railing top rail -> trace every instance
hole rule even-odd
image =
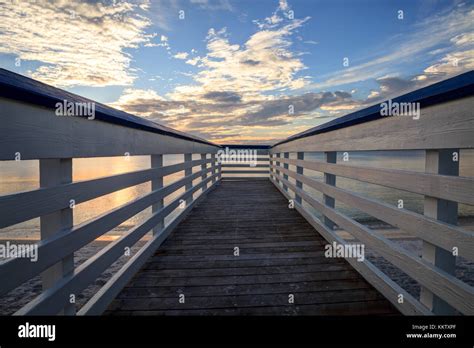
[[[54,109],[56,104],[65,100],[72,103],[94,103],[95,107],[95,119],[105,122],[160,134],[209,145],[219,147],[219,145],[213,143],[193,135],[187,134],[128,113],[113,108],[86,98],[40,82],[4,69],[0,68],[0,97],[6,98]]]
[[[221,144],[222,147],[227,147],[231,149],[261,149],[266,150],[264,149],[269,149],[273,146],[269,145],[259,145],[251,144],[253,145],[237,144],[225,144],[223,145]]]
[[[474,70],[467,72],[448,79],[391,99],[392,102],[405,103],[420,103],[420,107],[425,107],[450,101],[474,95]],[[271,146],[270,148],[299,139],[344,128],[363,123],[383,118],[384,116],[380,115],[380,103],[369,107],[349,114],[315,127],[289,137]]]

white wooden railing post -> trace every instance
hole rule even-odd
[[[269,153],[269,174],[270,180],[273,180],[274,178],[274,171],[272,167],[273,163],[274,165],[273,156],[275,156],[271,153]]]
[[[218,166],[216,162],[217,161],[217,157],[216,154],[211,154],[211,160],[212,158],[211,165],[211,169],[212,167],[211,173],[212,175],[216,175],[218,172]],[[215,184],[217,180],[217,176],[214,176],[212,180],[212,185],[214,185]]]
[[[280,171],[277,169],[276,170],[276,175],[277,173],[276,180],[277,184],[281,183],[280,182],[280,180],[278,178],[280,174]],[[276,164],[277,168],[280,166],[280,162],[278,161],[276,161]],[[280,158],[280,153],[277,153],[276,156],[278,158]]]
[[[289,158],[289,153],[287,152],[284,153],[284,158],[287,159]],[[284,168],[288,170],[289,168],[289,167],[288,163],[284,163]],[[287,174],[283,174],[283,178],[286,180],[288,180],[288,176]],[[288,187],[285,185],[283,185],[284,190],[287,191],[288,191]]]
[[[72,182],[72,158],[64,159],[42,159],[39,161],[40,167],[40,184],[41,188],[51,187]],[[62,230],[73,227],[73,210],[69,207],[40,217],[40,231],[42,240],[50,238]],[[50,288],[58,281],[62,278],[71,274],[74,270],[74,254],[70,254],[59,262],[55,264],[41,273],[42,286],[43,292]],[[75,303],[66,303],[60,314],[69,315],[75,315]],[[79,294],[71,294],[75,297]],[[69,199],[74,199],[74,196]]]
[[[218,180],[221,180],[222,178],[222,155],[221,157],[217,164],[218,178]]]
[[[184,154],[184,162],[187,163],[191,162],[192,160],[192,154],[188,153],[186,154]],[[192,174],[192,167],[188,168],[186,168],[184,172],[186,177]],[[191,189],[194,183],[190,182],[185,185],[185,190],[187,191]],[[186,206],[187,206],[191,203],[193,199],[192,195],[186,199]]]
[[[150,155],[151,163],[151,168],[158,168],[163,166],[163,155],[159,154],[159,155]],[[163,187],[163,176],[161,175],[151,181],[151,190],[154,191],[159,189]],[[164,207],[164,200],[160,199],[158,202],[152,205],[152,214],[160,210]],[[153,228],[153,235],[158,234],[164,227],[164,218]]]
[[[444,149],[442,150],[427,150],[425,153],[425,172],[432,174],[450,175],[459,176],[459,149]],[[458,207],[458,203],[425,195],[424,206],[424,214],[429,217],[448,223],[452,225],[457,225]],[[446,250],[423,240],[422,258],[427,261],[446,272],[455,275],[455,264],[456,260],[452,250]],[[420,302],[426,306],[434,313],[440,315],[451,315],[455,314],[455,310],[448,304],[425,287],[421,287]]]
[[[325,157],[325,161],[328,163],[336,163],[337,159],[337,152],[326,152],[324,153]],[[336,182],[336,176],[332,174],[324,173],[324,182],[329,185],[335,186]],[[325,205],[330,207],[333,208],[335,207],[335,199],[325,194],[323,194],[323,200]],[[335,225],[335,223],[331,220],[325,216],[323,218],[324,223],[328,228],[333,229]]]
[[[206,179],[207,175],[204,171],[207,169],[207,163],[203,163],[202,165],[201,163],[201,171],[202,169],[203,173],[201,177],[201,181],[203,181]],[[207,158],[207,154],[205,153],[200,155],[201,160],[205,161]],[[208,187],[208,184],[207,184],[202,187],[201,192],[204,193]]]
[[[297,174],[303,175],[304,168],[301,166],[296,166],[296,170]],[[304,160],[304,152],[297,152],[297,160]],[[300,195],[295,194],[295,198],[296,202],[300,204],[302,203],[302,199]],[[301,181],[296,180],[296,187],[302,189],[303,185]]]

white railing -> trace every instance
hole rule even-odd
[[[401,270],[421,285],[420,299],[415,298],[397,284],[366,258],[362,263],[352,257],[346,260],[404,314],[474,314],[474,289],[454,276],[456,257],[460,256],[469,260],[474,260],[474,232],[457,226],[458,203],[474,205],[474,177],[459,177],[460,149],[474,149],[474,102],[472,82],[459,91],[471,90],[470,95],[454,99],[445,97],[439,91],[444,85],[439,86],[435,94],[420,100],[428,106],[422,108],[420,119],[405,117],[373,117],[373,108],[366,113],[369,121],[355,122],[353,117],[344,124],[344,120],[327,128],[323,127],[289,139],[270,148],[270,179],[286,197],[294,201],[295,207],[329,243],[348,244],[333,227],[337,226]],[[337,153],[382,150],[400,150],[404,151],[425,150],[425,172],[418,172],[336,163]],[[420,214],[336,186],[337,176],[419,194],[424,196],[424,214]],[[389,239],[341,212],[335,205],[336,201],[387,223],[423,240],[423,257],[401,247]],[[324,153],[324,161],[305,159],[308,152]],[[320,181],[305,174],[305,170],[316,171],[324,174],[324,180]],[[322,192],[322,201],[308,192],[307,187]],[[312,208],[322,214],[321,220],[311,212]],[[450,96],[457,95],[450,89]],[[425,100],[437,100],[430,103]]]
[[[222,167],[222,174],[224,179],[236,179],[240,180],[257,179],[269,179],[269,150],[270,146],[260,145],[222,145],[222,148],[219,150],[218,157]]]
[[[32,89],[16,89],[15,85],[10,86],[3,80],[0,102],[0,161],[12,161],[21,153],[21,160],[32,159],[39,160],[40,189],[0,196],[0,229],[40,216],[41,240],[37,243],[38,257],[35,263],[26,258],[12,258],[0,265],[0,297],[36,276],[41,275],[43,292],[18,311],[16,315],[76,314],[76,306],[70,301],[98,278],[104,271],[147,233],[151,231],[153,235],[91,299],[81,308],[77,314],[100,314],[186,215],[219,181],[221,174],[216,154],[220,147],[197,138],[146,122],[134,117],[103,106],[99,110],[101,114],[94,119],[79,117],[57,117],[53,108],[35,103],[35,98],[39,97],[39,102],[63,98],[65,92],[27,80],[35,84]],[[72,159],[125,155],[149,155],[151,166],[147,169],[84,181],[72,182]],[[151,192],[144,195],[83,223],[75,226],[70,201],[74,201],[76,205],[119,190],[151,181]],[[76,268],[74,264],[74,253],[135,215],[152,206],[152,214]],[[184,154],[184,163],[163,166],[163,155]],[[184,177],[168,185],[163,185],[163,177],[184,171]],[[180,214],[165,226],[165,218],[177,209]],[[164,198],[174,193],[178,196],[165,205]],[[26,78],[9,77],[23,84]],[[17,91],[14,98],[7,97],[11,90]],[[200,154],[200,159],[192,160],[192,154]],[[80,97],[68,95],[74,103]],[[199,167],[198,171],[192,172],[194,167]],[[183,187],[184,193],[177,193]]]

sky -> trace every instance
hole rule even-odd
[[[474,65],[474,1],[459,0],[350,0],[105,0],[101,1],[35,0],[0,0],[0,67],[13,71],[167,126],[196,135],[217,143],[270,144],[299,132],[385,100],[473,69]]]

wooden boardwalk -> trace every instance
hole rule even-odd
[[[270,181],[224,181],[205,199],[205,203],[197,206],[121,292],[109,307],[105,314],[118,315],[337,315],[398,314],[393,306],[369,284],[343,259],[329,259],[324,257],[325,241],[299,213],[288,208],[287,202]],[[294,304],[289,303],[290,294],[294,296]],[[235,247],[239,247],[239,256],[234,255]]]

